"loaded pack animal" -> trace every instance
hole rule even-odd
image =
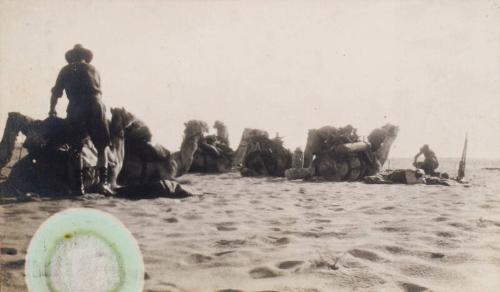
[[[160,145],[151,142],[151,133],[145,124],[123,108],[111,108],[112,118],[109,122],[111,138],[111,144],[106,154],[110,165],[109,182],[116,191],[118,196],[141,197],[183,195],[188,193],[173,179],[186,173],[190,168],[194,153],[198,147],[198,142],[208,130],[208,126],[202,121],[192,120],[186,123],[183,140],[180,151],[172,153]],[[72,184],[71,177],[67,174],[71,173],[71,152],[67,143],[72,134],[65,119],[50,117],[44,120],[37,120],[18,113],[9,113],[3,137],[0,143],[0,168],[4,167],[11,159],[15,146],[16,138],[20,132],[26,136],[23,146],[29,153],[13,165],[4,187],[11,191],[23,193],[35,192],[45,196],[66,195],[70,193]],[[91,192],[98,180],[96,168],[97,152],[91,142],[87,139],[82,154],[85,168],[84,177],[85,190]]]
[[[240,172],[242,176],[272,176],[281,177],[285,175],[285,170],[291,167],[292,163],[292,153],[283,146],[283,141],[281,137],[277,136],[275,138],[271,139],[266,131],[255,129],[245,129],[243,133],[241,142],[235,155],[236,163],[240,164]]]
[[[226,125],[220,121],[216,121],[213,128],[217,130],[217,135],[207,135],[200,139],[198,143],[198,148],[194,154],[190,170],[190,172],[207,173],[221,173],[230,171],[232,167],[232,163],[234,152],[229,145],[228,133]]]
[[[286,176],[290,179],[304,179],[319,178],[330,181],[356,181],[360,180],[364,177],[378,173],[388,157],[392,144],[397,137],[399,127],[387,123],[383,127],[373,130],[367,138],[367,141],[361,141],[355,129],[350,125],[338,128],[330,126],[310,130],[308,134],[308,138],[304,154],[304,168],[294,168],[287,170]]]

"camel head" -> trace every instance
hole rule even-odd
[[[392,144],[397,137],[399,131],[399,127],[391,124],[386,124],[380,128],[373,130],[368,137],[368,139],[372,146],[372,150],[376,153],[374,154],[382,167],[388,157]]]
[[[112,116],[111,120],[109,124],[110,135],[112,138],[117,137],[123,138],[126,125],[127,125],[128,117],[124,109],[122,108],[112,108],[110,109]]]
[[[184,122],[185,128],[184,132],[185,138],[194,137],[203,137],[204,134],[209,132],[209,128],[207,123],[203,121],[197,120],[191,120],[185,123]]]
[[[226,125],[222,122],[218,120],[216,120],[213,126],[213,128],[219,131],[222,131],[227,129]]]
[[[152,137],[152,134],[149,128],[143,121],[139,119],[134,115],[123,108],[111,108],[112,118],[110,128],[111,135],[116,134],[120,131],[123,131],[126,141],[132,143],[142,143],[145,141],[150,142]]]
[[[198,148],[198,144],[199,140],[203,138],[205,133],[208,133],[209,127],[207,123],[203,121],[197,120],[191,120],[185,123],[184,138],[182,142],[180,151],[173,154],[173,157],[175,161],[176,172],[175,176],[180,176],[189,171],[193,160],[194,154]]]
[[[122,107],[123,108],[112,108],[110,109],[112,116],[112,118],[110,124],[110,133],[112,136],[115,135],[119,135],[119,133],[123,131],[123,132],[129,128],[138,120],[134,115],[126,110]]]
[[[382,128],[386,130],[387,132],[388,137],[395,138],[396,138],[399,132],[399,127],[391,124],[387,124],[382,127]]]
[[[125,155],[125,131],[127,127],[133,119],[133,115],[129,113],[123,108],[111,108],[112,118],[109,124],[110,136],[111,144],[106,153],[109,165],[109,179],[110,183],[114,188],[117,184],[117,179],[122,169]]]
[[[213,128],[217,130],[217,138],[221,141],[225,143],[229,146],[229,136],[228,131],[226,125],[222,122],[218,120],[216,121],[215,122]]]

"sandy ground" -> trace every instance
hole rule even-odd
[[[26,291],[23,275],[25,253],[30,239],[37,228],[48,216],[69,207],[92,207],[111,213],[122,221],[131,231],[139,243],[145,261],[146,271],[145,291],[428,291],[499,291],[500,281],[500,171],[487,171],[478,169],[470,187],[415,186],[395,185],[367,185],[360,183],[308,183],[266,178],[243,178],[237,173],[214,175],[186,175],[182,180],[199,195],[184,199],[161,199],[130,201],[116,198],[14,202],[4,198],[0,207],[1,291]]]

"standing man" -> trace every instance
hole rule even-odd
[[[100,75],[90,63],[93,57],[93,53],[78,43],[74,48],[66,52],[65,57],[68,64],[62,68],[52,89],[52,94],[50,102],[50,109],[49,116],[57,116],[55,109],[58,100],[63,94],[64,90],[69,101],[67,109],[67,119],[69,123],[71,131],[71,151],[76,162],[75,173],[69,174],[74,176],[73,183],[73,189],[76,194],[80,195],[84,194],[83,172],[83,161],[81,155],[85,140],[89,135],[98,152],[98,157],[97,166],[99,170],[99,179],[98,192],[105,194],[114,194],[107,182],[107,168],[108,164],[105,152],[110,143],[110,137],[109,130],[105,114],[105,107],[101,100]]]
[[[432,175],[434,174],[439,165],[439,163],[435,154],[430,148],[427,144],[424,144],[420,149],[419,153],[416,154],[413,165],[416,167],[425,171],[425,174]],[[424,161],[422,162],[417,162],[418,157],[423,154],[424,156]]]

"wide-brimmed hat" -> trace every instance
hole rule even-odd
[[[88,49],[84,48],[81,44],[76,44],[72,49],[66,52],[65,57],[68,63],[72,63],[78,61],[82,59],[89,63],[91,62],[93,57],[93,53]]]

